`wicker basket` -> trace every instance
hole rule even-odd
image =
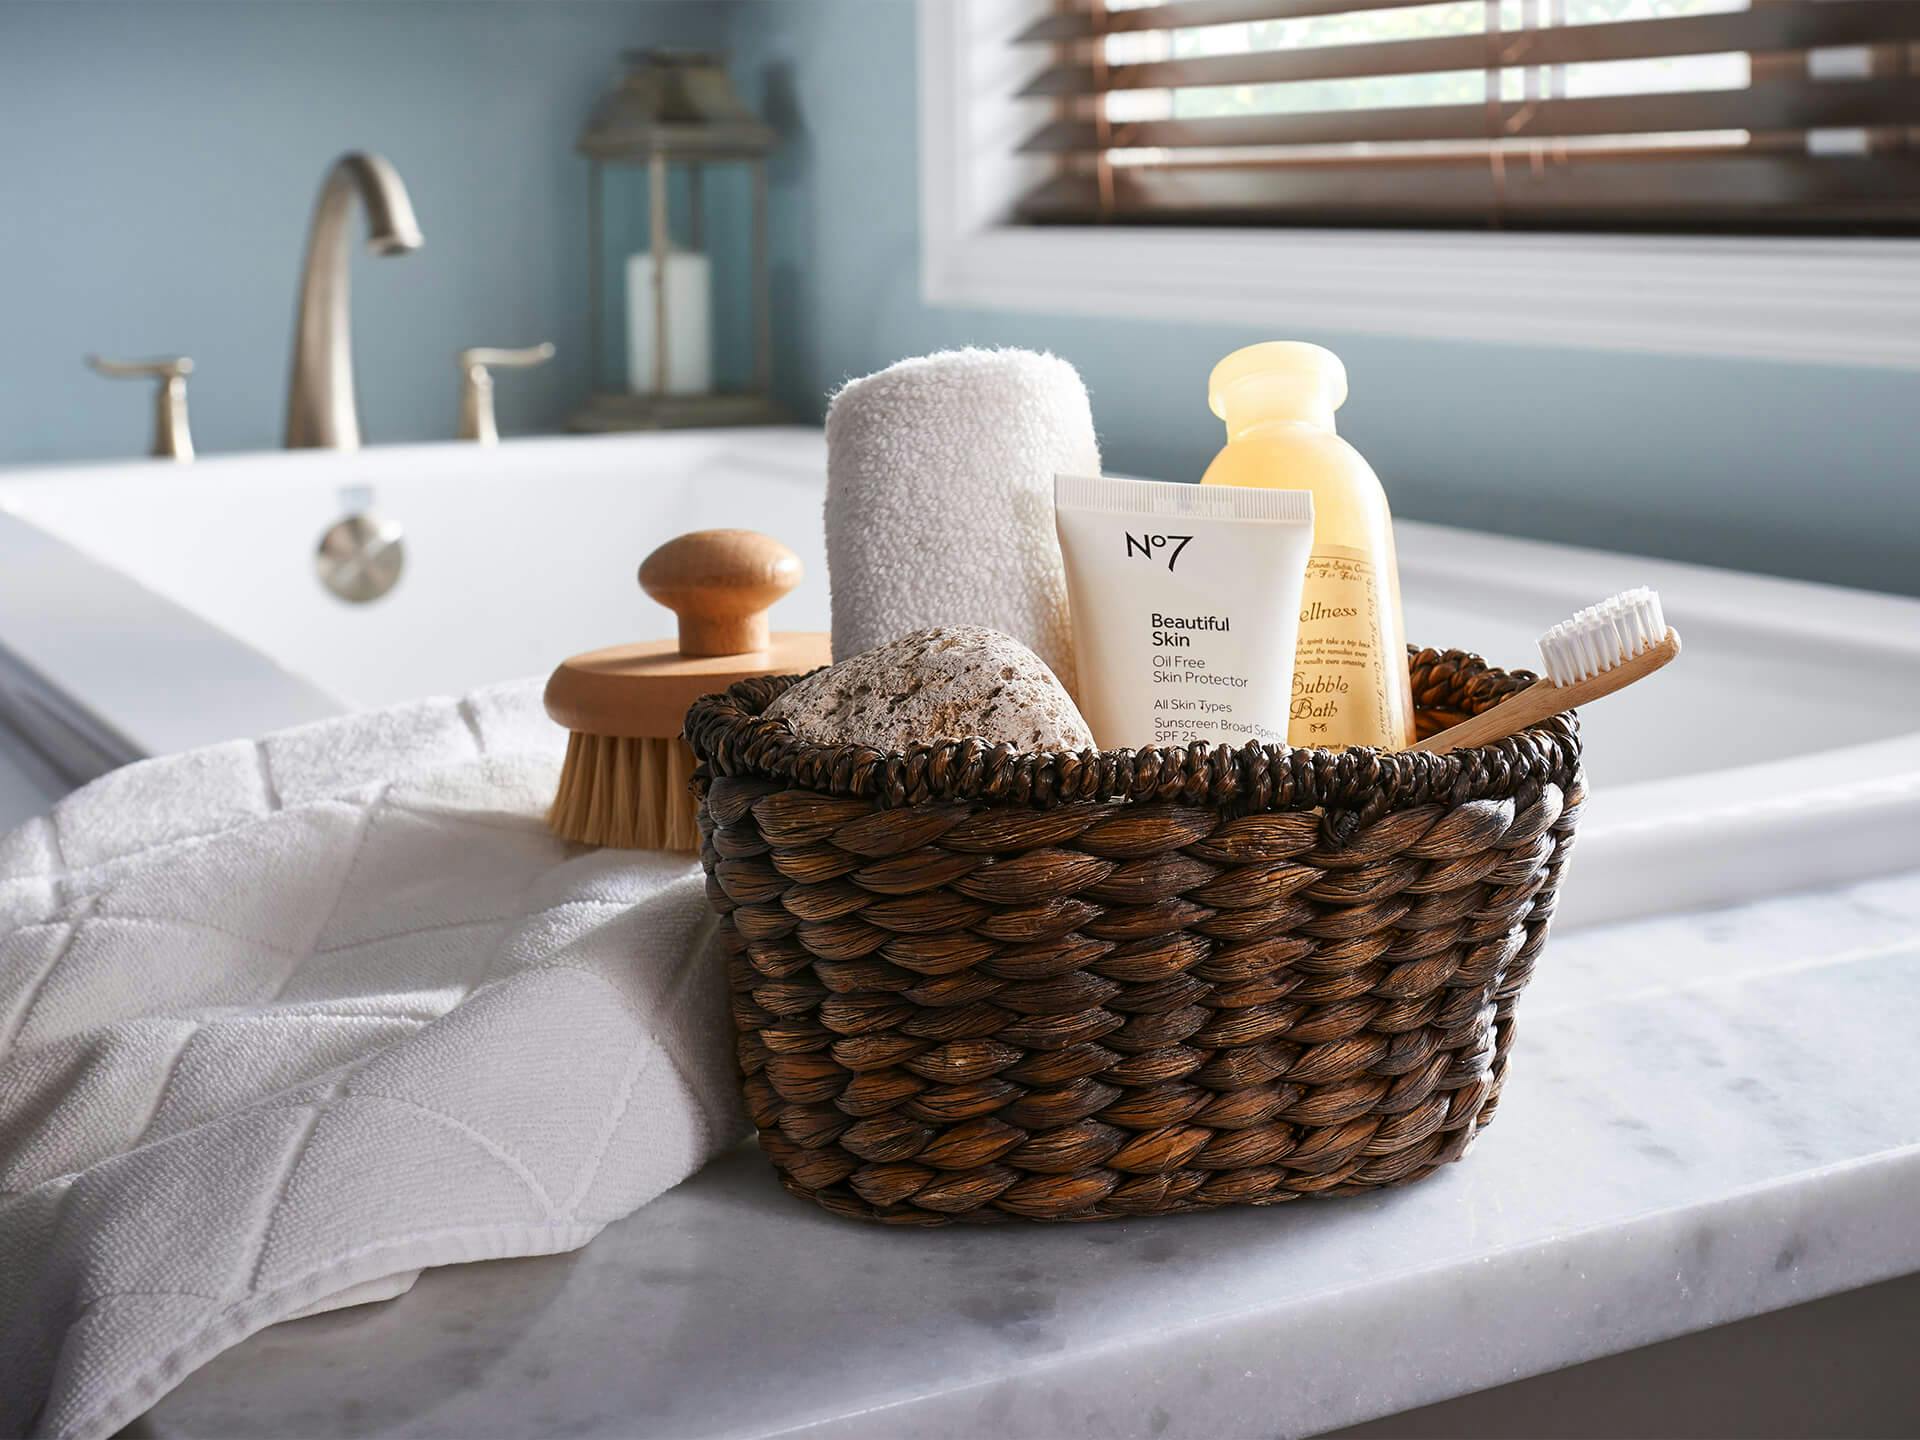
[[[792,677],[746,681],[691,708],[686,732],[699,758],[707,894],[722,918],[745,1098],[763,1146],[788,1188],[837,1214],[910,1224],[1009,1219],[1092,1220],[1347,1193],[1415,1180],[1461,1155],[1494,1113],[1511,1046],[1513,1007],[1541,952],[1582,795],[1577,728],[1570,714],[1498,744],[1450,755],[1260,748],[1030,754],[963,740],[897,754],[811,744],[759,714]],[[1417,651],[1410,666],[1423,735],[1488,707],[1533,678],[1491,669],[1471,654]]]

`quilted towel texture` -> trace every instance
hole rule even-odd
[[[721,966],[703,963],[711,927],[696,866],[686,858],[586,850],[556,841],[541,824],[565,741],[540,711],[538,685],[524,684],[335,720],[141,763],[104,777],[0,841],[0,1434],[104,1438],[134,1418],[202,1362],[265,1325],[316,1309],[397,1294],[423,1266],[569,1250],[685,1177],[740,1135]]]

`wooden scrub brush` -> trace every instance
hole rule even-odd
[[[678,638],[614,647],[571,657],[554,671],[543,695],[548,716],[572,733],[548,825],[568,841],[619,848],[698,851],[699,836],[690,784],[695,761],[681,733],[685,712],[694,700],[752,676],[808,672],[830,662],[829,636],[818,633],[769,633],[767,609],[799,584],[803,571],[798,557],[782,543],[750,530],[724,529],[688,533],[657,548],[641,564],[638,579],[644,592],[678,616]]]

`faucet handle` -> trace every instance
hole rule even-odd
[[[106,359],[97,355],[86,356],[87,365],[99,374],[112,378],[181,378],[192,373],[194,366],[190,357],[182,356],[162,357],[145,361],[118,361]]]
[[[463,376],[459,439],[486,444],[498,443],[498,435],[493,403],[493,384],[489,367],[530,368],[544,363],[555,355],[555,347],[548,341],[534,346],[518,349],[473,346],[459,352],[458,360]]]
[[[194,369],[192,360],[185,356],[169,356],[146,361],[116,361],[89,354],[85,362],[97,373],[110,378],[155,379],[161,382],[156,393],[154,436],[150,453],[155,457],[187,461],[194,457],[187,407],[186,378]]]
[[[518,349],[487,347],[468,348],[460,352],[459,362],[464,370],[475,366],[525,368],[537,366],[552,358],[556,352],[553,343],[544,342],[537,345]]]

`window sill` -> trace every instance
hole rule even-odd
[[[1005,41],[1031,16],[1033,0],[920,0],[922,294],[928,305],[1250,325],[1294,331],[1332,331],[1897,368],[1920,368],[1920,240],[1485,233],[1420,231],[1023,227],[1004,222],[1013,201],[1043,170],[1012,151],[1043,113],[1015,98],[1024,62]]]
[[[1056,229],[991,226],[926,246],[922,292],[928,305],[1007,309],[1652,352],[1705,354],[1844,365],[1920,368],[1920,244],[1903,241],[1816,241],[1358,231],[1219,232],[1203,230]]]

